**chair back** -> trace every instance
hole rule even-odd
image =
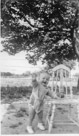
[[[71,73],[70,69],[66,66],[62,64],[60,65],[58,65],[52,69],[52,90],[56,92],[56,93],[59,92],[66,94],[65,95],[65,96],[69,96],[72,97],[73,96],[72,89],[71,77]]]

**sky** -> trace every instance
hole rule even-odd
[[[9,72],[17,74],[21,74],[27,72],[28,71],[33,72],[41,70],[44,66],[43,67],[41,62],[38,62],[37,66],[33,66],[33,65],[28,63],[28,62],[25,58],[25,52],[21,52],[17,54],[14,56],[9,55],[5,52],[1,53],[0,54],[0,63],[1,63],[0,67],[0,71],[3,72]]]
[[[25,54],[26,56],[25,52],[21,52],[15,55],[10,55],[6,52],[0,52],[0,68],[0,72],[9,72],[17,74],[21,74],[26,72],[29,71],[32,73],[32,72],[39,71],[45,67],[47,65],[41,65],[43,64],[39,61],[36,66],[33,65],[28,63],[28,62],[25,58]],[[2,50],[2,46],[0,43],[0,51]]]
[[[4,52],[0,52],[0,67],[0,72],[9,72],[17,74],[22,74],[28,71],[32,72],[30,73],[37,71],[39,71],[45,67],[47,65],[41,65],[43,64],[39,61],[36,66],[33,65],[28,63],[28,62],[25,58],[25,52],[21,52],[17,54],[14,56],[7,54],[9,53]],[[75,70],[73,69],[71,74],[74,75],[75,73],[79,73],[79,64],[76,62]],[[2,45],[0,45],[0,51],[2,50]]]

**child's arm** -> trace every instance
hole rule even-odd
[[[29,107],[34,109],[34,100],[33,91],[30,97],[29,103]]]
[[[32,104],[33,98],[33,94],[31,94],[29,102],[29,104]]]

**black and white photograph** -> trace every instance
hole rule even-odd
[[[79,134],[79,0],[0,0],[1,11],[0,24],[1,24],[0,49],[0,88],[1,92],[0,107],[0,130],[1,135],[12,135],[45,134],[61,135],[64,134]]]

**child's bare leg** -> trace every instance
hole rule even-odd
[[[28,125],[31,126],[32,126],[32,123],[35,116],[35,110],[31,107],[30,106],[29,115],[29,120]]]
[[[36,115],[38,115],[38,119],[39,123],[42,123],[43,113],[43,111],[40,112]]]
[[[45,127],[44,127],[42,119],[43,119],[43,111],[42,111],[37,114],[38,116],[38,120],[39,124],[38,122],[38,128],[42,130],[45,130]]]
[[[35,116],[35,110],[31,107],[30,106],[29,113],[29,120],[28,124],[26,128],[29,134],[30,133],[31,134],[35,132],[33,131],[32,126],[32,122]]]

